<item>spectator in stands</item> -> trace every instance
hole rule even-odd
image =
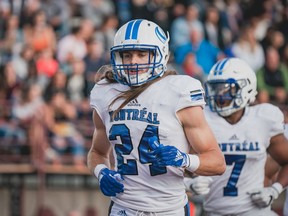
[[[182,62],[185,57],[186,53],[192,52],[195,53],[197,64],[202,67],[203,71],[204,79],[208,74],[211,68],[216,61],[224,57],[224,55],[219,48],[215,46],[210,42],[206,40],[205,41],[204,35],[203,28],[198,25],[194,25],[191,27],[190,36],[190,41],[184,45],[180,46],[176,49],[174,54],[176,63],[178,63]]]
[[[39,79],[38,81],[40,82],[41,86],[45,87],[51,78],[59,69],[59,65],[55,58],[54,59],[53,51],[50,49],[45,49],[38,53],[37,59],[36,62],[36,66],[38,74]]]
[[[31,150],[31,159],[35,166],[42,166],[45,159],[45,150],[48,146],[46,128],[49,123],[49,119],[47,115],[47,108],[45,103],[42,98],[42,90],[40,86],[35,83],[31,83],[27,82],[21,86],[21,94],[13,107],[13,116],[19,120],[21,126],[26,132],[28,139],[27,140]]]
[[[151,4],[147,6],[150,7],[153,14],[153,18],[152,18],[154,22],[158,23],[161,28],[166,32],[170,30],[170,29],[169,10],[171,6],[175,3],[169,0],[154,0],[149,3]]]
[[[231,47],[231,51],[233,56],[242,59],[250,65],[254,71],[258,70],[264,65],[264,61],[265,57],[264,51],[261,45],[256,39],[254,33],[255,29],[254,31],[253,27],[249,24],[242,26],[241,31],[239,37],[236,41],[232,43]]]
[[[190,42],[190,38],[191,28],[193,26],[197,26],[198,29],[202,28],[203,30],[203,25],[201,21],[199,19],[199,11],[198,7],[194,4],[189,4],[187,8],[184,16],[181,16],[177,18],[172,22],[171,27],[171,50],[176,50],[180,46],[181,46]]]
[[[121,25],[125,23],[129,20],[131,19],[130,1],[131,0],[122,0],[118,1],[116,0],[112,1],[114,2],[116,10],[117,18],[118,16],[119,24]]]
[[[115,7],[115,6],[111,0],[88,0],[90,1],[86,1],[84,5],[83,3],[82,11],[83,17],[92,21],[94,27],[96,28],[100,28],[103,24],[106,17],[112,16],[114,15],[116,10]]]
[[[284,37],[282,32],[278,30],[273,26],[269,27],[271,28],[268,28],[265,36],[261,42],[260,42],[264,50],[265,53],[267,49],[267,48],[271,46],[278,50],[280,54],[282,48],[283,48],[285,42]]]
[[[8,101],[12,105],[16,98],[18,97],[19,93],[19,88],[21,85],[21,83],[17,78],[16,72],[13,66],[11,60],[4,65],[0,65],[0,98]]]
[[[48,105],[49,109],[49,114],[52,122],[49,128],[50,132],[50,140],[54,142],[51,146],[47,151],[47,153],[51,159],[56,164],[62,164],[60,157],[61,154],[71,154],[79,148],[79,153],[81,154],[84,141],[82,137],[77,130],[78,124],[74,124],[78,119],[77,107],[69,101],[68,97],[69,95],[67,88],[67,82],[68,78],[66,74],[59,70],[53,75],[46,88],[44,92],[44,96],[45,100]],[[76,131],[75,138],[69,138],[69,136]],[[75,157],[76,163],[81,162],[81,158],[80,156],[79,161]],[[65,116],[63,118],[64,124],[61,123],[61,116]],[[75,142],[75,149],[71,148],[74,144]],[[61,134],[61,128],[65,133]],[[66,101],[67,101],[67,104],[63,105]],[[63,110],[61,112],[61,106]],[[82,126],[80,123],[80,127]]]
[[[76,124],[77,112],[76,108],[67,98],[67,97],[63,91],[54,91],[50,96],[47,101],[48,108],[48,112],[51,118],[51,123],[49,126],[50,135],[49,136],[50,144],[52,148],[57,154],[58,159],[61,164],[68,164],[72,162],[76,167],[82,169],[85,165],[85,159],[84,161],[85,153],[85,142],[84,138],[81,134],[76,128]],[[72,161],[68,159],[71,157],[64,157],[69,155],[72,157]]]
[[[92,112],[90,106],[88,96],[92,88],[92,82],[95,86],[95,77],[98,71],[90,71],[89,74],[90,77],[87,77],[87,71],[85,71],[85,64],[82,60],[78,60],[73,63],[73,71],[72,75],[68,77],[67,88],[68,96],[73,104],[77,109],[77,123],[75,126],[78,131],[84,136],[85,140],[90,140],[92,136],[93,132],[93,122],[91,119]],[[89,67],[92,70],[98,69],[99,66],[96,58],[94,63],[93,58],[89,60],[91,64]],[[97,52],[102,50],[97,49],[99,44],[101,48],[102,44],[98,42],[98,46],[92,45],[95,49],[93,52]],[[89,88],[89,81],[91,86]],[[95,67],[93,66],[95,62]],[[97,57],[101,58],[100,56]],[[89,78],[90,80],[86,79]],[[86,73],[86,75],[83,74]]]
[[[12,67],[10,62],[5,65],[0,66],[0,144],[1,144],[0,148],[3,149],[3,148],[7,149],[7,153],[14,145],[19,147],[14,149],[18,153],[20,152],[20,146],[26,144],[26,135],[24,130],[19,127],[17,119],[13,118],[12,111],[13,104],[18,93],[19,83],[17,82],[15,73]]]
[[[88,90],[87,89],[87,82],[84,75],[85,71],[85,64],[83,60],[79,59],[78,60],[74,60],[71,65],[72,67],[72,71],[71,75],[68,76],[67,85],[67,89],[68,97],[71,103],[78,109],[80,109],[82,103],[86,101],[89,94]]]
[[[36,82],[36,84],[39,80],[39,78],[35,60],[34,55],[33,58],[28,61],[28,76],[25,78],[24,82]]]
[[[13,113],[15,117],[25,122],[25,124],[30,121],[31,118],[42,118],[42,112],[44,112],[43,107],[45,104],[42,98],[42,94],[40,86],[34,83],[28,83],[30,82],[26,83],[23,83],[21,87],[21,94],[17,101],[15,103],[13,107]]]
[[[19,27],[19,19],[16,15],[11,15],[7,20],[5,24],[5,29],[3,29],[3,38],[0,39],[0,53],[4,58],[9,59],[10,59],[15,55],[19,54],[24,39],[22,30]]]
[[[211,5],[206,8],[205,14],[204,25],[205,39],[209,41],[215,46],[219,48],[224,51],[231,43],[232,38],[232,34],[228,27],[226,27],[224,22],[222,17],[221,19],[220,11],[215,6]]]
[[[12,108],[11,104],[8,103],[8,101],[0,99],[0,154],[7,153],[5,154],[13,153],[20,154],[21,152],[21,147],[24,147],[27,143],[27,137],[25,132],[20,126],[19,128],[18,122],[16,119],[12,118],[12,114],[11,112]]]
[[[90,92],[95,84],[95,74],[99,68],[103,65],[108,64],[106,63],[110,62],[105,59],[105,53],[103,45],[103,43],[100,43],[102,42],[95,39],[92,39],[88,41],[87,46],[87,54],[84,58],[85,68],[85,78],[87,82],[89,92]]]
[[[288,84],[288,68],[281,62],[279,54],[277,50],[273,47],[268,47],[266,54],[265,64],[260,70],[256,72],[257,78],[258,92],[258,100],[260,103],[271,102],[275,102],[281,104],[287,104]]]
[[[223,13],[226,18],[228,25],[232,35],[231,39],[234,41],[234,39],[238,36],[240,31],[240,28],[239,23],[240,25],[243,21],[243,13],[240,3],[239,5],[239,0],[225,0],[226,6],[221,12]]]
[[[109,55],[110,49],[113,45],[114,41],[114,36],[116,33],[119,21],[118,20],[117,16],[113,15],[112,16],[108,16],[104,18],[103,23],[99,29],[98,29],[94,35],[95,39],[99,41],[103,44],[104,51],[103,56],[106,61],[110,61],[110,53]]]
[[[25,38],[25,43],[31,45],[35,52],[40,52],[47,49],[51,49],[54,52],[56,49],[56,35],[53,29],[50,24],[48,24],[45,12],[42,10],[38,10],[33,15],[32,20],[32,24],[30,25],[26,25],[24,32]]]
[[[45,12],[47,19],[49,23],[52,27],[55,32],[57,39],[61,38],[65,35],[69,33],[69,20],[70,12],[69,3],[71,2],[64,0],[42,0],[41,3],[41,9]]]
[[[22,10],[20,15],[21,15],[20,25],[22,29],[25,29],[27,26],[28,28],[32,27],[35,14],[37,13],[37,11],[41,10],[41,0],[31,0],[23,2],[24,3],[22,6],[21,10]],[[23,0],[15,0],[18,1],[18,2]],[[14,0],[13,2],[15,2]]]
[[[131,20],[135,19],[139,19],[139,18],[143,19],[147,19],[148,17],[153,16],[152,12],[150,11],[148,7],[149,3],[149,0],[131,0],[130,2]]]
[[[48,77],[52,77],[56,72],[58,69],[58,63],[55,59],[53,53],[54,52],[50,49],[46,49],[42,51],[38,53],[38,54],[36,57],[36,64],[37,70],[39,74],[42,74]]]
[[[9,5],[8,0],[2,0],[4,1],[0,1],[1,14],[0,25],[0,41],[3,40],[5,33],[5,26],[9,17],[11,16],[11,11]]]
[[[171,9],[169,19],[170,23],[173,23],[173,21],[177,18],[185,15],[186,11],[185,2],[183,1],[176,1],[178,2],[174,2],[173,7]],[[171,24],[170,25],[171,28]]]
[[[35,66],[34,56],[35,54],[34,50],[30,45],[24,44],[26,45],[23,45],[21,50],[20,55],[13,56],[12,61],[13,68],[14,68],[17,75],[17,78],[21,80],[22,81],[28,78],[31,73],[31,72],[33,69],[31,67]]]
[[[72,32],[59,40],[57,54],[57,59],[60,63],[61,68],[66,72],[68,73],[72,72],[69,69],[70,63],[74,61],[76,59],[83,59],[87,54],[87,47],[86,42],[91,38],[94,31],[94,27],[92,22],[89,20],[80,20],[80,24],[74,24],[76,25],[72,28]]]
[[[68,95],[67,90],[67,76],[63,71],[59,70],[53,75],[49,81],[49,82],[45,88],[44,92],[43,93],[45,101],[46,101],[50,98],[51,98],[54,93],[54,92],[58,92],[60,91],[64,93],[66,95]]]
[[[180,66],[181,67],[177,67],[177,71],[181,74],[185,74],[195,78],[199,80],[203,83],[204,79],[204,74],[202,67],[199,65],[198,65],[195,54],[192,52],[188,52],[185,56],[183,61]]]
[[[277,13],[277,10],[275,10],[275,6],[279,4],[279,0],[275,0],[275,2],[270,0],[265,0],[263,1],[252,1],[250,5],[249,6],[250,13],[248,17],[245,17],[247,22],[249,21],[254,31],[254,35],[257,41],[262,41],[265,36],[266,32],[273,22],[275,23],[274,17],[273,13]]]

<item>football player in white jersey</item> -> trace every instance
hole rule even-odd
[[[114,45],[111,49],[111,71],[106,72],[105,77],[97,83],[91,91],[90,102],[93,112],[93,118],[95,126],[91,148],[88,154],[88,167],[98,180],[100,189],[104,195],[111,197],[111,205],[109,209],[109,215],[121,215],[130,216],[138,215],[181,216],[188,215],[187,200],[183,178],[183,174],[186,169],[201,175],[219,175],[223,173],[226,167],[224,157],[217,143],[215,138],[204,117],[203,108],[205,104],[204,91],[200,82],[188,76],[178,75],[174,72],[166,71],[169,56],[168,37],[158,25],[150,21],[138,19],[124,24],[115,34]],[[115,170],[110,169],[109,156],[111,148],[115,159]],[[191,148],[195,149],[193,154],[188,154]]]
[[[281,166],[269,155],[268,154],[267,160],[265,166],[265,185],[267,186],[272,185],[276,180],[277,182],[277,177],[279,173],[279,170]],[[286,187],[285,194],[285,198],[283,206],[283,216],[288,216],[288,191]],[[287,138],[288,136],[288,110],[285,109],[285,107],[282,107],[282,110],[284,114],[285,118],[285,127],[284,134]],[[284,175],[286,176],[287,179],[288,177],[288,175]]]
[[[284,135],[284,118],[283,114],[279,108],[270,104],[266,104],[248,105],[253,103],[257,95],[256,78],[254,71],[243,60],[236,58],[227,58],[217,62],[212,68],[208,76],[205,84],[207,97],[207,102],[210,108],[205,109],[205,116],[212,130],[225,157],[226,163],[226,170],[224,174],[220,176],[213,176],[209,184],[210,190],[206,196],[204,202],[205,215],[210,216],[219,216],[223,215],[240,216],[269,216],[278,215],[271,210],[271,204],[288,184],[288,142]],[[282,166],[276,182],[270,187],[264,187],[264,183],[265,171],[264,167],[267,156],[267,152]],[[197,178],[192,181],[197,181]]]

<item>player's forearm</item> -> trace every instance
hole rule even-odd
[[[285,165],[281,168],[277,177],[276,183],[277,182],[278,182],[284,187],[288,186],[288,164]]]
[[[198,168],[195,172],[196,174],[206,176],[216,175],[220,175],[224,173],[226,168],[226,165],[224,157],[221,151],[215,150],[211,150],[211,151],[203,153],[198,155],[200,160],[200,163]]]
[[[91,173],[94,174],[94,170],[96,166],[100,164],[104,164],[108,167],[110,167],[109,159],[109,155],[106,156],[102,155],[101,155],[94,150],[93,149],[89,149],[91,150],[88,152],[87,159],[87,165]]]

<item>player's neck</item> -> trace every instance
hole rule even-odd
[[[223,118],[225,119],[225,120],[231,124],[235,124],[239,122],[244,114],[245,110],[246,109],[242,109],[238,111],[237,111],[229,116]]]

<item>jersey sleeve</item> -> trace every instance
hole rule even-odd
[[[283,113],[278,107],[271,104],[262,104],[262,107],[260,111],[259,109],[259,113],[260,117],[266,119],[268,125],[271,127],[269,131],[270,133],[270,137],[272,137],[284,132],[284,115]]]
[[[91,108],[96,110],[100,117],[103,118],[103,114],[102,112],[108,109],[108,108],[105,102],[105,97],[102,96],[106,94],[107,94],[105,85],[100,85],[103,84],[100,80],[100,84],[95,84],[93,88],[90,93],[90,106]]]
[[[281,133],[284,133],[284,116],[282,112],[278,107],[274,107],[274,112],[276,113],[270,116],[274,116],[273,120],[275,121],[272,124],[271,137],[277,135]]]
[[[205,94],[204,90],[200,81],[189,76],[183,75],[185,76],[178,76],[181,77],[175,84],[178,84],[179,88],[179,98],[178,102],[176,106],[176,111],[178,111],[184,108],[192,106],[201,106],[203,109],[205,105]]]

